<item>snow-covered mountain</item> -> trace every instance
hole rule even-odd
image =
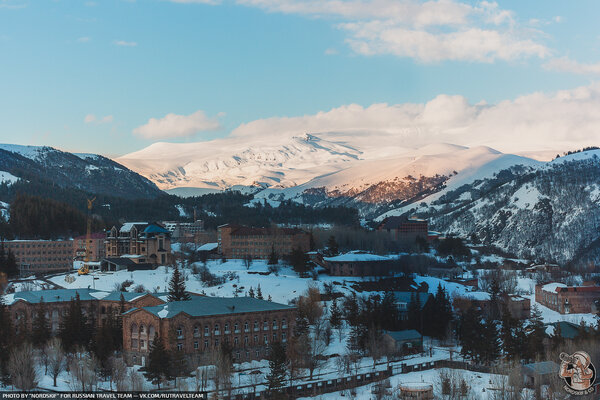
[[[415,214],[429,219],[433,229],[460,235],[486,245],[492,245],[521,257],[563,263],[575,260],[597,262],[600,258],[600,150],[592,150],[561,157],[550,162],[509,167],[491,176],[462,185],[455,185],[426,198],[420,203],[407,206],[385,213],[380,219],[388,215]]]
[[[172,193],[198,193],[211,189],[254,188],[255,201],[268,201],[273,204],[288,199],[312,205],[348,205],[358,208],[365,217],[373,217],[407,202],[414,202],[447,186],[491,175],[499,170],[515,164],[535,164],[536,160],[505,154],[484,146],[470,148],[445,143],[431,144],[418,148],[413,148],[395,139],[379,134],[366,141],[369,136],[355,133],[330,132],[286,139],[275,139],[269,143],[252,143],[244,146],[240,140],[223,139],[200,143],[184,144],[158,143],[140,151],[121,157],[116,160],[152,180],[160,187]]]
[[[50,147],[44,146],[26,146],[7,144],[0,144],[0,184],[15,185],[21,180],[31,185],[51,185],[66,188],[75,188],[90,192],[128,198],[149,198],[163,194],[152,182],[112,160],[96,154],[73,154]]]

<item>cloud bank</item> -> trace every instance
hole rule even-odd
[[[218,119],[208,117],[201,109],[189,115],[179,115],[171,113],[162,118],[150,118],[147,123],[134,129],[134,134],[147,139],[163,139],[189,137],[199,132],[206,131],[213,131],[219,129],[221,126]]]

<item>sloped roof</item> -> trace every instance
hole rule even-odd
[[[199,317],[203,316],[233,314],[264,311],[288,310],[295,308],[290,306],[249,297],[235,297],[231,298],[219,297],[211,297],[197,296],[188,301],[169,302],[159,306],[145,307],[141,308],[161,318],[171,318],[183,312],[193,317]],[[127,312],[132,312],[138,309],[132,309]]]
[[[368,253],[364,252],[349,252],[347,253],[332,257],[324,257],[323,260],[330,262],[368,262],[387,261],[391,260],[391,258]]]
[[[113,291],[108,294],[103,300],[112,301],[120,301],[121,294],[123,295],[125,302],[129,302],[146,295],[150,295],[154,297],[159,298],[169,294],[166,292],[153,293],[147,292],[142,293],[130,292],[123,292]]]
[[[578,325],[571,323],[567,321],[560,321],[546,324],[545,323],[546,327],[553,327],[552,334],[551,336],[555,336],[558,331],[558,328],[560,328],[560,336],[565,339],[573,339],[579,336],[582,332],[582,328]],[[548,333],[548,330],[545,331]]]
[[[395,331],[385,331],[385,333],[391,337],[396,341],[415,340],[419,340],[423,337],[422,336],[419,332],[413,329],[409,330]]]
[[[410,218],[403,217],[399,216],[392,216],[385,219],[380,226],[380,229],[398,229],[401,225],[406,224],[420,224],[428,222],[422,219]]]
[[[36,304],[41,302],[42,298],[45,303],[62,302],[69,301],[75,298],[78,293],[81,301],[98,300],[98,294],[103,294],[108,292],[90,289],[85,289],[59,289],[35,291],[30,291],[16,292],[13,297],[15,302],[21,300],[31,303]]]
[[[150,224],[142,231],[145,233],[170,233],[170,231],[156,224]]]
[[[422,309],[430,298],[433,297],[430,293],[424,292],[394,292],[394,296],[397,303],[405,303],[410,304],[413,294],[418,297],[420,303],[421,309]]]

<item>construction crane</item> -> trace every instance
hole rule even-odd
[[[83,265],[78,269],[78,275],[85,275],[89,273],[89,266],[91,251],[91,234],[92,216],[91,212],[93,204],[96,198],[95,197],[92,199],[87,199],[87,230],[85,244],[85,256]]]

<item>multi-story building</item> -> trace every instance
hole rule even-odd
[[[372,254],[364,252],[355,251],[331,257],[323,257],[324,265],[329,271],[329,275],[340,276],[378,276],[387,275],[392,272],[392,267],[393,259],[389,257]]]
[[[394,240],[407,243],[414,243],[417,237],[427,240],[429,236],[428,233],[428,224],[427,220],[415,218],[413,217],[409,218],[397,216],[394,216],[385,218],[378,228],[379,231],[383,231],[389,233]]]
[[[42,301],[45,305],[52,332],[57,332],[62,318],[69,307],[70,301],[78,295],[84,312],[88,317],[92,317],[100,324],[112,312],[119,313],[121,306],[121,296],[123,296],[123,307],[125,311],[132,308],[156,305],[165,303],[167,299],[167,293],[145,293],[109,292],[91,289],[57,289],[55,290],[29,291],[18,292],[6,295],[5,299],[15,326],[24,321],[29,330],[36,311]]]
[[[102,232],[91,234],[87,242],[90,257],[89,261],[93,262],[97,262],[101,260],[105,257],[105,246],[106,234]],[[76,237],[73,241],[73,259],[79,261],[84,261],[86,256],[86,242],[87,236],[85,235]]]
[[[169,231],[163,227],[157,224],[144,222],[130,222],[123,224],[120,228],[114,227],[109,231],[108,230],[105,242],[105,252],[107,258],[116,258],[123,257],[128,258],[137,263],[143,264],[148,263],[156,265],[163,265],[171,262],[171,240]]]
[[[195,236],[203,232],[204,232],[204,220],[197,220],[194,222],[166,221],[161,222],[162,226],[169,231],[173,240],[178,240],[182,238],[188,238],[193,240]]]
[[[232,348],[234,359],[238,362],[263,359],[267,356],[270,343],[279,341],[286,342],[292,333],[292,326],[295,316],[295,307],[249,297],[226,298],[198,296],[188,301],[171,302],[156,306],[134,308],[123,314],[123,349],[126,362],[130,365],[145,365],[151,345],[156,335],[160,336],[169,348],[176,349],[183,352],[191,365],[198,365],[207,361],[212,353],[224,343],[228,343]]]
[[[16,261],[22,276],[36,274],[67,271],[73,268],[73,240],[14,240],[12,241],[3,241],[5,251],[10,251],[15,255]]]
[[[299,248],[303,251],[308,251],[310,247],[310,235],[306,232],[297,228],[282,228],[278,227],[260,228],[250,227],[238,225],[227,224],[218,227],[217,237],[219,249],[219,253],[228,258],[237,258],[239,259],[249,257],[256,259],[267,259],[273,250],[280,257],[289,255],[294,249]]]
[[[561,283],[555,282],[541,285],[536,285],[535,290],[535,301],[549,308],[562,314],[587,313],[591,313],[595,301],[600,299],[600,286],[584,286],[570,287]]]

